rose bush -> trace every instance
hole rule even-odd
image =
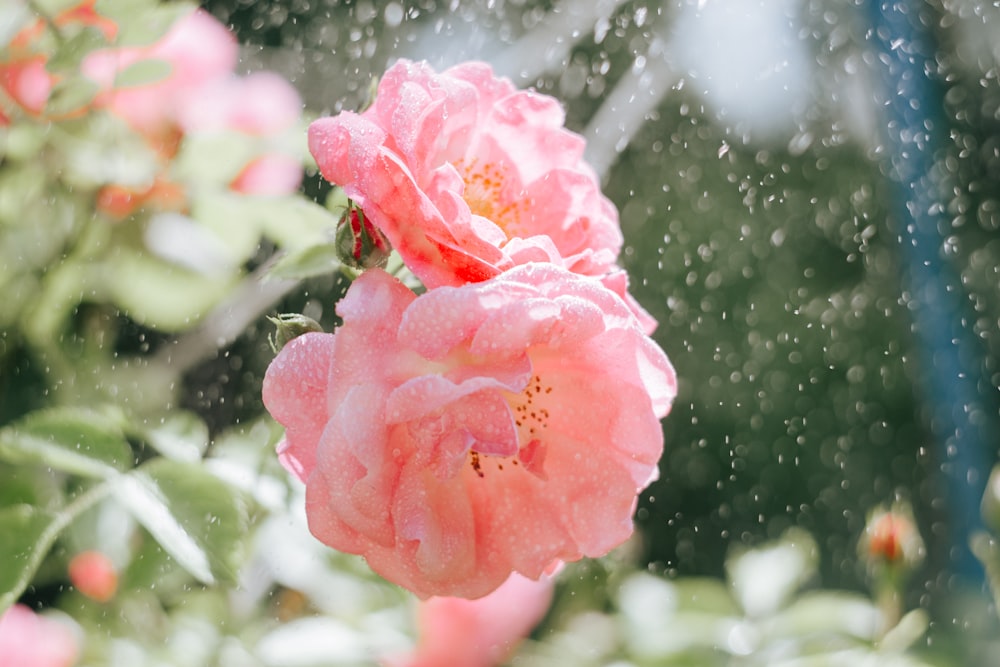
[[[322,542],[343,551],[363,555],[376,572],[424,597],[442,595],[477,598],[497,588],[513,571],[536,579],[554,562],[603,555],[630,536],[637,492],[655,478],[664,438],[658,420],[667,414],[676,392],[676,376],[665,354],[642,330],[626,304],[597,280],[581,277],[553,264],[535,263],[514,268],[486,282],[433,289],[419,297],[382,270],[369,270],[356,280],[336,309],[344,322],[335,334],[309,333],[290,341],[269,367],[262,392],[267,409],[288,430],[279,451],[284,464],[305,482],[309,528]]]
[[[239,172],[233,174],[229,187],[244,194],[281,195],[296,191],[302,180],[302,165],[298,157],[266,140],[293,128],[301,116],[301,98],[288,81],[271,72],[257,72],[241,78],[233,72],[238,62],[238,45],[232,33],[219,21],[203,10],[195,10],[180,18],[161,39],[148,46],[101,49],[89,54],[81,63],[81,72],[101,87],[94,104],[120,117],[144,137],[168,170],[186,136],[236,132],[259,140]],[[185,207],[185,189],[171,181],[168,174],[157,176],[153,182],[134,185],[110,184],[99,196],[102,210],[117,218],[123,217],[144,204],[160,210],[179,210]],[[143,65],[166,65],[165,73],[141,84],[119,85],[119,79],[128,69]]]
[[[551,262],[580,274],[600,277],[631,305],[649,331],[656,324],[627,296],[625,276],[615,264],[623,242],[615,207],[601,192],[595,172],[583,161],[584,138],[564,128],[564,111],[556,99],[535,92],[517,90],[509,80],[495,77],[487,63],[466,62],[438,74],[425,64],[402,60],[388,70],[381,80],[372,106],[360,114],[348,112],[315,121],[309,129],[309,147],[324,177],[341,188],[385,234],[413,272],[429,287],[485,280],[513,266],[529,262]]]

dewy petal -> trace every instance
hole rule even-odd
[[[264,404],[273,417],[286,426],[286,433],[279,450],[282,464],[304,482],[315,465],[316,444],[330,417],[327,411],[327,394],[334,343],[334,335],[319,333],[307,333],[290,341],[268,367],[263,383],[262,393]]]
[[[268,374],[268,408],[285,426],[293,443],[302,432],[313,436],[314,462],[306,480],[308,525],[316,536],[334,548],[363,555],[375,571],[421,596],[448,595],[473,598],[488,594],[515,572],[537,579],[554,561],[601,555],[629,537],[637,494],[655,475],[664,440],[659,423],[677,392],[673,370],[663,352],[644,334],[624,301],[594,278],[579,276],[551,264],[518,266],[490,280],[461,287],[433,289],[418,297],[393,278],[376,268],[360,275],[337,308],[344,321],[329,344],[301,343],[300,353],[281,354]],[[329,369],[325,394],[314,385],[322,375],[316,368]],[[307,379],[303,387],[292,381],[294,363]],[[321,407],[304,410],[307,397]],[[320,431],[316,422],[323,413],[327,421]]]

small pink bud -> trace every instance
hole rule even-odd
[[[77,590],[87,597],[99,602],[106,602],[112,599],[117,591],[118,577],[115,567],[109,558],[104,554],[98,551],[84,551],[73,557],[69,563],[68,570],[70,581]]]
[[[908,506],[900,505],[889,510],[878,509],[870,515],[859,548],[862,556],[867,560],[870,567],[874,569],[884,567],[897,571],[909,572],[923,560],[924,545],[915,523],[912,513]]]

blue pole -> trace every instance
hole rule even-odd
[[[882,167],[893,185],[893,206],[891,212],[898,227],[903,299],[912,317],[911,326],[917,350],[923,416],[935,440],[936,458],[945,481],[950,534],[949,569],[969,584],[982,585],[983,571],[969,549],[969,537],[982,525],[979,506],[993,457],[985,441],[985,423],[992,420],[977,388],[984,351],[971,329],[973,318],[968,317],[966,295],[957,272],[943,254],[944,241],[951,227],[946,208],[943,157],[949,127],[944,114],[941,85],[935,77],[938,67],[934,40],[927,23],[938,18],[928,3],[917,0],[870,0],[871,28],[868,38],[879,58],[884,88],[880,100],[886,153]]]

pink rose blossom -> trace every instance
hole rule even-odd
[[[99,50],[86,56],[81,64],[82,72],[106,89],[104,103],[117,115],[145,134],[156,136],[172,130],[183,107],[200,94],[203,85],[231,74],[238,61],[238,43],[223,24],[206,12],[199,9],[178,20],[161,40],[151,46]],[[165,61],[171,68],[168,77],[152,83],[130,87],[115,87],[115,80],[119,73],[135,63],[149,60]]]
[[[665,354],[641,329],[625,303],[600,283],[546,263],[522,265],[485,282],[434,289],[418,297],[382,270],[368,270],[355,281],[336,309],[344,322],[334,334],[309,333],[292,340],[273,361],[264,379],[263,398],[269,412],[287,428],[279,457],[305,484],[310,531],[321,541],[341,551],[363,555],[375,572],[423,597],[438,595],[478,598],[495,589],[514,571],[536,580],[553,561],[603,555],[630,536],[637,493],[656,477],[663,441],[659,419],[666,415],[676,392],[676,376]]]
[[[179,124],[187,132],[199,132],[231,130],[259,136],[277,134],[293,127],[300,117],[302,110],[301,98],[296,90],[286,79],[272,72],[256,72],[244,77],[233,75],[221,78],[199,90],[199,94],[188,99],[178,113]]]
[[[46,69],[46,59],[42,56],[36,56],[25,60],[9,63],[0,63],[0,88],[23,109],[33,114],[40,114],[44,109],[48,101],[53,85],[53,78]]]
[[[35,613],[25,605],[15,604],[0,616],[0,665],[14,667],[68,667],[76,662],[79,651],[77,639],[72,629],[63,623]]]
[[[449,597],[433,597],[420,603],[418,610],[418,644],[410,655],[391,658],[382,663],[387,667],[492,667],[505,661],[544,616],[551,602],[553,589],[552,579],[546,575],[536,581],[513,573],[499,588],[484,597],[474,600]]]
[[[437,75],[427,64],[402,60],[387,71],[380,82],[373,105],[361,114],[349,112],[315,121],[309,129],[309,147],[324,177],[344,190],[389,239],[413,273],[429,287],[483,281],[511,267],[529,262],[553,262],[577,273],[601,277],[618,274],[608,286],[624,297],[624,275],[615,264],[623,241],[615,207],[601,193],[597,177],[583,159],[584,139],[564,128],[564,111],[556,99],[531,91],[519,91],[506,79],[497,79],[486,63],[464,63]],[[634,302],[630,303],[649,331],[656,324]]]

